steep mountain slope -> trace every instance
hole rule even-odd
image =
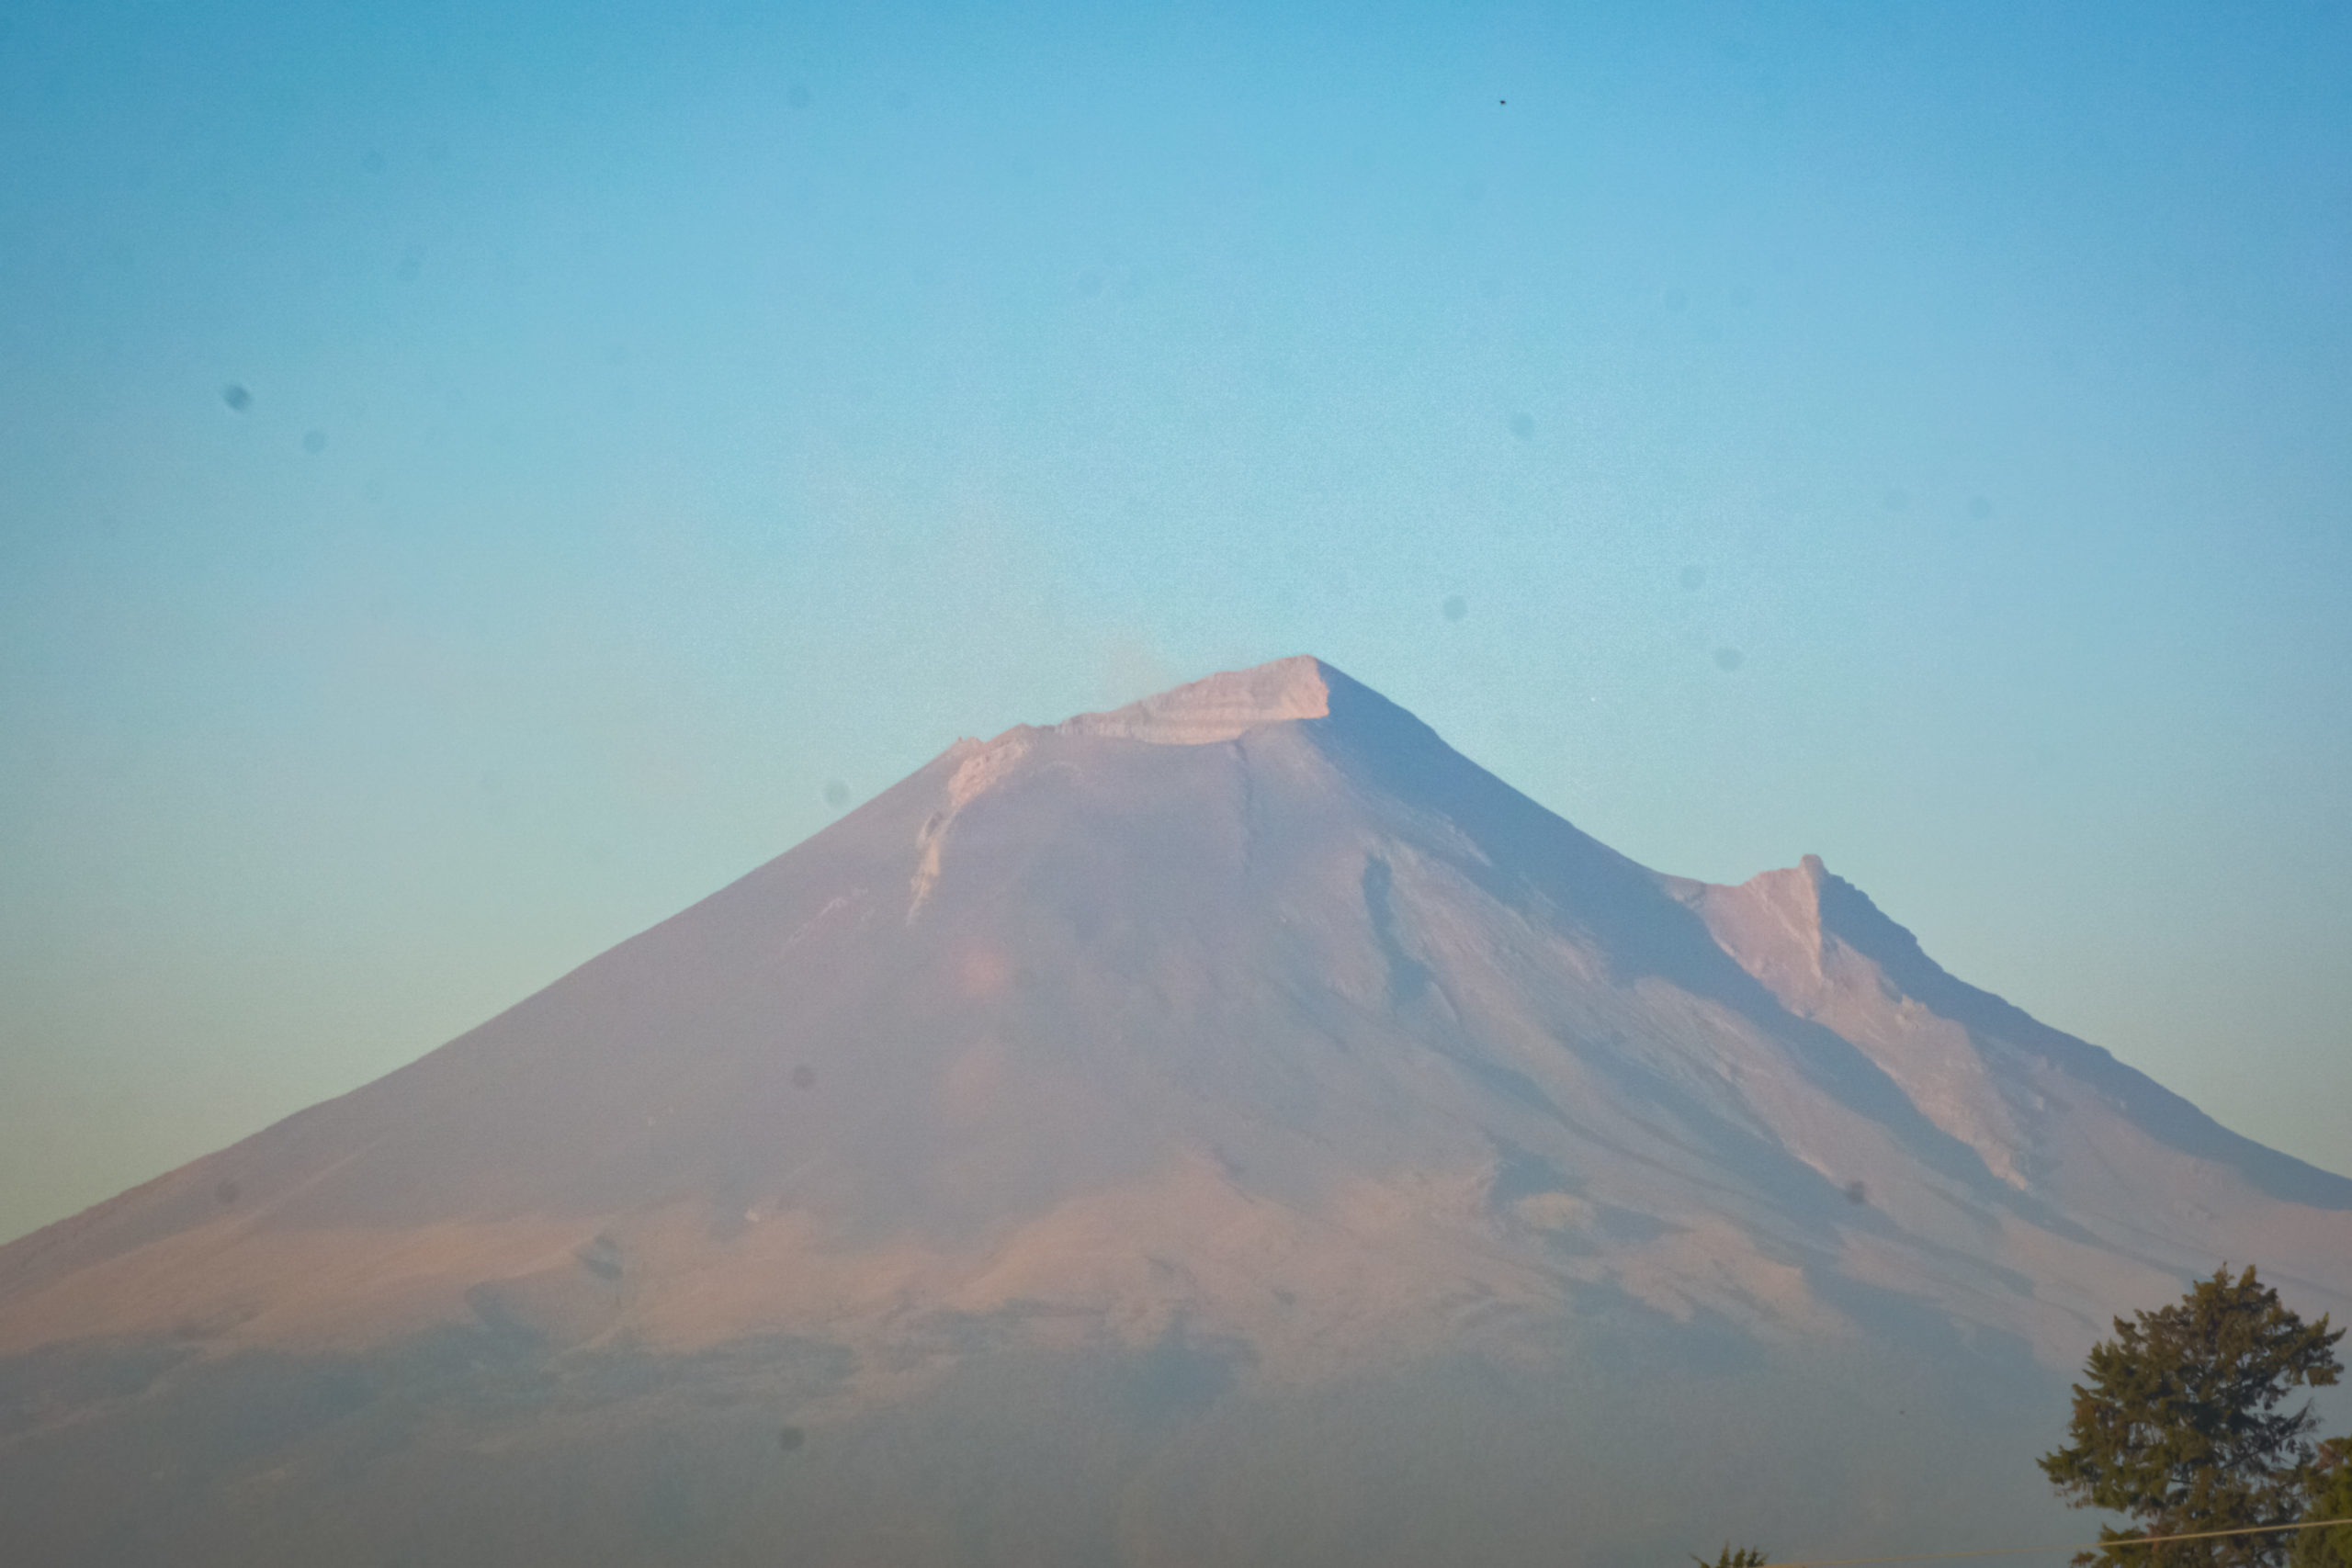
[[[787,854],[402,1070],[0,1252],[0,1480],[42,1503],[0,1522],[33,1561],[253,1561],[254,1553],[443,1561],[1338,1562],[1529,1560],[1656,1551],[1776,1519],[1812,1544],[1893,1540],[2036,1495],[2019,1420],[2063,1418],[2063,1375],[2113,1312],[2166,1298],[2223,1257],[2261,1262],[2310,1311],[2352,1307],[2352,1184],[2236,1138],[2129,1068],[1953,979],[1817,860],[1727,889],[1659,876],[1616,854],[1462,759],[1410,716],[1313,659],[1212,678],[1113,713],[965,742]],[[161,1478],[137,1508],[104,1488],[109,1472]]]
[[[2274,1277],[2340,1299],[2347,1258],[2343,1213],[2352,1207],[2352,1183],[2230,1133],[2185,1100],[2094,1046],[2041,1024],[2006,1001],[1950,976],[1861,893],[1807,855],[1796,869],[1766,873],[1736,888],[1684,885],[1679,895],[1702,913],[1715,938],[1794,1015],[1823,1024],[1864,1051],[1932,1122],[1973,1149],[1987,1169],[2021,1193],[2032,1194],[2111,1250],[2179,1271],[2217,1255],[2260,1258]]]

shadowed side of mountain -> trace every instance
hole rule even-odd
[[[1332,682],[1329,717],[1301,726],[1333,759],[1340,775],[1369,794],[1396,833],[1427,841],[1499,903],[1575,935],[1607,960],[1611,982],[1632,987],[1652,978],[1723,1007],[1781,1043],[1809,1080],[1857,1112],[1886,1127],[1923,1162],[1956,1181],[1977,1187],[1984,1172],[1976,1154],[1920,1110],[1881,1064],[1849,1040],[1792,1010],[1721,944],[1682,890],[1701,886],[1661,875],[1601,843],[1458,752],[1410,713],[1341,676]]]

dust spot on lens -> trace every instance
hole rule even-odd
[[[797,1426],[786,1425],[781,1427],[776,1436],[780,1450],[789,1453],[797,1450],[806,1444],[806,1432]]]
[[[317,456],[325,450],[328,439],[326,434],[321,430],[313,429],[304,434],[301,440],[302,448],[307,454]]]
[[[1510,420],[1510,429],[1515,437],[1522,441],[1532,440],[1535,431],[1535,424],[1531,413],[1521,412],[1513,414]]]
[[[1668,311],[1680,311],[1689,304],[1689,297],[1687,291],[1679,288],[1667,290],[1664,296],[1664,305]]]
[[[233,412],[242,412],[247,410],[253,402],[252,395],[243,385],[232,383],[224,388],[221,395],[224,404]]]
[[[1713,660],[1717,670],[1728,672],[1738,670],[1745,663],[1745,655],[1736,648],[1718,648],[1713,654]]]
[[[1678,580],[1680,587],[1687,591],[1695,591],[1704,585],[1707,574],[1704,568],[1697,565],[1690,565],[1681,569]]]
[[[804,85],[796,84],[789,88],[786,95],[786,103],[791,109],[799,110],[807,108],[812,100],[808,88]]]
[[[806,1090],[813,1088],[816,1082],[815,1069],[808,1065],[802,1064],[795,1067],[790,1075],[791,1082],[796,1089]]]
[[[1847,1182],[1842,1189],[1843,1193],[1849,1202],[1857,1205],[1865,1205],[1868,1201],[1868,1190],[1865,1183],[1858,1179]]]
[[[214,1190],[215,1199],[222,1207],[235,1204],[241,1197],[241,1187],[233,1180],[223,1180],[217,1185]]]
[[[1971,498],[1967,504],[1967,513],[1970,518],[1980,521],[1986,519],[1993,513],[1994,506],[1990,500],[1984,496],[1979,495]]]
[[[415,281],[420,275],[424,258],[422,247],[411,247],[402,254],[395,267],[395,276],[398,281],[407,283]]]
[[[1463,595],[1447,596],[1442,604],[1442,613],[1447,621],[1459,622],[1466,616],[1466,601]]]
[[[1910,499],[1908,492],[1897,487],[1885,491],[1882,498],[1883,504],[1887,511],[1899,512],[1907,508]]]
[[[849,797],[849,792],[844,783],[839,780],[831,780],[823,787],[823,797],[828,806],[838,810],[845,805]]]
[[[361,163],[363,170],[371,175],[379,175],[383,173],[386,165],[386,161],[380,151],[371,150],[363,156]]]

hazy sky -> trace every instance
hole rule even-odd
[[[1649,865],[1725,881],[1819,852],[1959,973],[2114,1051],[2258,1139],[2352,1172],[2352,10],[2338,5],[910,6],[15,1],[0,34],[0,1237],[52,1219],[396,1066],[786,847],[964,735],[1114,704],[1211,670],[1313,651],[1405,704],[1501,776]]]

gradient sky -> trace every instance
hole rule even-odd
[[[0,1237],[51,1220],[398,1066],[790,845],[964,735],[1115,704],[1212,670],[1313,651],[1406,705],[1502,777],[1646,864],[1725,881],[1818,852],[1958,972],[2142,1066],[2243,1132],[2341,1172],[2352,1162],[2352,8],[2290,4],[909,6],[15,0],[0,34]]]

